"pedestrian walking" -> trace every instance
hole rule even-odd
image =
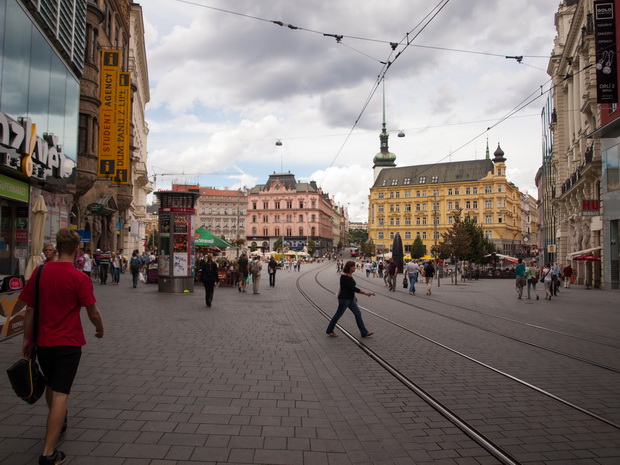
[[[551,267],[552,266],[548,263],[544,265],[544,266],[540,273],[541,273],[541,281],[543,281],[544,286],[546,295],[545,299],[550,301],[553,294],[553,273]]]
[[[398,266],[395,261],[396,260],[391,259],[389,263],[387,273],[388,271],[388,278],[389,290],[395,292],[398,272]]]
[[[113,284],[119,285],[120,281],[120,277],[122,265],[122,260],[121,256],[117,253],[111,252],[111,258],[110,267],[112,272],[112,276]]]
[[[429,262],[425,265],[424,269],[424,273],[426,281],[427,291],[426,290],[426,295],[431,295],[432,293],[432,286],[433,278],[435,274],[435,269],[433,265],[433,262]]]
[[[90,277],[91,275],[92,270],[93,266],[93,260],[91,256],[91,250],[90,248],[86,248],[84,255],[84,264],[83,271],[86,275]]]
[[[536,285],[538,282],[539,271],[538,268],[533,261],[530,261],[529,265],[526,270],[527,286],[528,295],[527,298],[530,299],[531,295],[530,291],[533,290],[533,295],[534,293],[536,300],[540,300],[536,290]]]
[[[96,305],[92,283],[87,275],[73,267],[81,239],[77,232],[64,227],[57,232],[56,239],[59,256],[58,260],[47,264],[41,270],[38,289],[36,289],[36,279],[29,279],[19,298],[28,304],[24,320],[24,335],[22,353],[25,358],[30,358],[33,349],[31,343],[35,292],[39,295],[39,304],[38,341],[36,351],[41,369],[46,378],[46,399],[49,410],[47,420],[43,450],[39,458],[39,465],[63,463],[66,457],[64,453],[55,449],[61,433],[66,429],[68,399],[81,357],[81,349],[86,343],[80,317],[81,307],[86,307],[88,317],[95,328],[95,337],[99,338],[103,337],[104,331],[102,316]]]
[[[253,294],[260,294],[259,289],[259,285],[262,269],[262,265],[259,257],[255,257],[250,264],[250,272],[252,276],[253,290]]]
[[[133,288],[137,288],[137,285],[139,280],[139,276],[140,270],[143,264],[142,260],[139,255],[138,250],[135,249],[129,262],[129,266],[132,276],[132,280]]]
[[[572,275],[572,268],[570,264],[566,266],[565,266],[562,271],[562,275],[564,282],[564,288],[570,288],[570,284]]]
[[[247,256],[245,252],[240,255],[241,256],[238,261],[239,285],[238,289],[240,293],[241,292],[245,293],[246,289],[247,279],[249,275],[249,264]]]
[[[344,266],[343,271],[340,277],[340,289],[338,295],[338,307],[325,332],[331,337],[336,337],[339,335],[334,332],[335,326],[348,307],[353,312],[357,325],[362,337],[368,337],[374,334],[374,332],[369,332],[365,327],[355,293],[359,293],[368,296],[374,295],[372,292],[360,290],[356,285],[356,283],[352,276],[356,269],[355,261],[348,261]]]
[[[418,279],[420,268],[416,261],[412,260],[407,263],[404,272],[409,278],[409,294],[414,296],[416,291],[415,284]]]
[[[53,243],[45,243],[43,249],[42,253],[43,255],[43,259],[42,263],[45,264],[55,261],[57,252],[56,248]]]
[[[551,262],[552,288],[552,292],[554,296],[557,296],[559,291],[560,283],[560,268],[557,262]]]
[[[104,247],[102,251],[99,256],[99,276],[101,285],[106,285],[107,283],[109,269],[111,256],[108,247]]]
[[[200,270],[201,274],[201,280],[205,288],[206,306],[211,307],[213,298],[215,285],[219,282],[219,277],[217,268],[217,264],[213,260],[213,255],[208,253],[207,259],[202,265]]]
[[[527,284],[525,275],[526,267],[523,262],[522,258],[518,258],[518,263],[515,267],[516,275],[516,279],[515,283],[516,291],[518,296],[518,300],[522,298],[523,290],[526,284]]]
[[[268,265],[269,283],[270,287],[275,287],[275,280],[277,268],[277,263],[273,257],[273,256],[269,259]]]

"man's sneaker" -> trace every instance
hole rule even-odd
[[[66,455],[61,451],[55,450],[51,456],[39,455],[39,465],[59,465],[63,463],[66,459]]]

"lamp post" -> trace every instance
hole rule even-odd
[[[434,217],[433,215],[434,231],[434,243],[433,254],[435,265],[437,269],[437,286],[440,287],[440,275],[438,262],[436,258],[437,242],[437,227],[438,219],[437,212],[438,208],[437,201],[437,190],[435,189],[433,193],[433,209]]]

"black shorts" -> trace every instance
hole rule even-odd
[[[47,384],[53,391],[69,395],[71,388],[76,375],[81,357],[81,347],[73,346],[58,346],[54,347],[37,347],[37,355],[40,366],[43,373],[47,379]]]

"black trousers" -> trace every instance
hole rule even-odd
[[[273,273],[269,273],[269,284],[271,287],[275,287],[275,272]]]
[[[106,284],[108,276],[109,264],[101,264],[100,267],[100,282],[104,284]]]
[[[206,305],[210,307],[213,299],[214,291],[214,283],[204,283],[206,298]]]

